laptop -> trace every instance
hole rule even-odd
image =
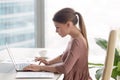
[[[17,63],[19,64],[16,63],[14,58],[10,50],[6,44],[6,48],[10,58],[13,64],[16,71],[16,79],[50,79],[54,78],[54,73],[52,72],[39,72],[27,71],[23,70],[24,67],[28,65],[30,65],[30,63]]]

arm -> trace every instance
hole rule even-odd
[[[41,62],[45,64],[44,66],[33,64],[27,66],[23,68],[23,70],[27,70],[38,71],[47,71],[54,72],[58,72],[55,67],[56,63],[58,63],[62,62],[62,54],[57,57],[49,61],[48,61],[44,58],[40,57],[36,57],[35,60],[36,61],[40,61],[41,64]]]
[[[85,49],[82,48],[86,46],[83,45],[83,43],[80,43],[82,45],[78,45],[79,43],[78,41],[74,41],[74,43],[73,43],[71,48],[69,52],[68,53],[68,54],[65,58],[64,62],[63,62],[60,61],[62,61],[61,57],[63,56],[58,56],[58,57],[48,62],[51,64],[52,64],[56,63],[60,62],[62,63],[59,64],[51,65],[40,66],[42,65],[37,65],[33,64],[26,67],[23,69],[25,70],[40,71],[48,71],[53,72],[62,73],[66,74],[69,73],[72,68],[78,59],[80,55],[81,61],[80,63],[84,62],[81,60],[85,60],[83,59],[85,55],[84,53]]]
[[[50,72],[59,73],[59,71],[55,68],[56,64],[52,65],[46,65],[42,66],[40,65],[32,64],[30,65],[25,67],[23,70],[27,70],[36,71],[46,71]],[[60,63],[56,65],[62,64]]]
[[[49,61],[48,62],[49,65],[62,62],[62,55],[59,55],[59,56]]]
[[[39,65],[32,64],[28,66],[27,66],[22,70],[26,70],[39,71],[47,71],[54,72],[58,73],[57,68],[56,70],[55,66],[61,64],[62,62],[62,55],[61,55],[57,57],[52,60],[48,61],[47,62],[44,58],[44,61],[43,58],[39,58],[43,60],[39,60],[40,61],[46,64],[46,65],[43,66]],[[37,59],[38,59],[38,58],[37,57]],[[60,62],[61,62],[61,63],[60,64]],[[57,64],[56,65],[56,63],[57,63]]]
[[[48,66],[44,65],[46,66],[39,66],[40,70],[39,68],[39,71],[46,71],[50,72],[59,73],[59,72],[56,68],[55,66],[57,65],[52,65]]]
[[[62,55],[59,55],[59,56],[49,61],[48,62],[45,58],[41,57],[37,57],[36,56],[35,61],[40,61],[39,65],[40,63],[44,63],[45,65],[49,65],[57,63],[62,62]]]

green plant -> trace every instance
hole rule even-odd
[[[115,66],[113,68],[111,77],[115,79],[116,80],[116,78],[119,74],[120,77],[120,53],[118,49],[116,47],[115,51],[115,55],[114,62],[113,66]],[[106,50],[107,48],[107,42],[108,44],[107,40],[100,38],[96,38],[95,41],[96,39],[96,44],[100,46],[102,49]],[[99,80],[103,72],[103,67],[99,68],[96,72],[95,76],[97,80]],[[102,64],[100,65],[95,64],[98,66],[104,66]],[[94,64],[93,63],[93,65],[94,65]]]

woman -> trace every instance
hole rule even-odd
[[[44,66],[36,65],[32,64],[24,68],[24,70],[42,71],[48,71],[57,73],[61,73],[64,74],[64,79],[62,80],[92,80],[89,75],[88,62],[88,47],[89,49],[88,43],[86,31],[83,19],[80,13],[74,11],[73,9],[69,8],[66,8],[62,9],[55,14],[53,18],[53,21],[56,28],[56,32],[62,37],[66,37],[64,36],[69,35],[71,36],[71,38],[70,42],[69,42],[67,47],[63,54],[54,59],[50,61],[48,61],[40,57],[38,57],[34,60],[39,61],[45,64]],[[79,28],[77,28],[77,24],[79,21]],[[57,64],[55,63],[62,63],[57,65],[53,65],[51,65],[53,64]]]

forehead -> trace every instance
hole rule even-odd
[[[66,25],[64,23],[54,22],[55,26],[61,26]]]

